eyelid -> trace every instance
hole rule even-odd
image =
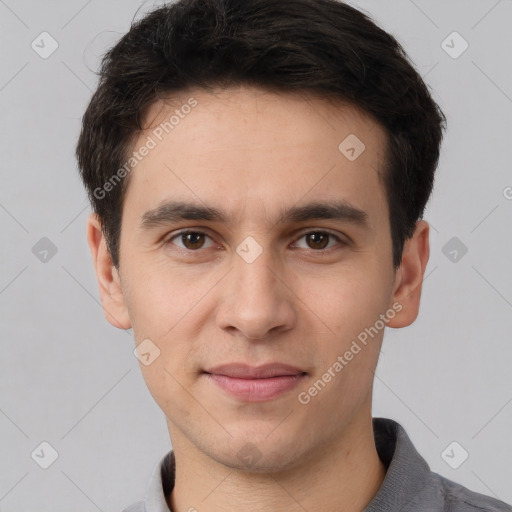
[[[349,243],[350,239],[348,236],[343,233],[326,228],[303,228],[299,230],[293,235],[297,238],[300,238],[308,234],[313,233],[322,233],[327,234],[335,238],[339,241],[343,243]]]

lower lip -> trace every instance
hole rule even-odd
[[[270,378],[248,379],[234,378],[223,375],[211,374],[206,374],[212,381],[224,390],[238,398],[246,401],[255,402],[260,402],[273,399],[289,391],[298,385],[298,384],[306,374],[299,374],[283,376],[278,376]]]

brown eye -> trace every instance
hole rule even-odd
[[[305,235],[309,247],[313,249],[323,249],[328,245],[330,235],[326,233],[315,232]]]
[[[197,250],[209,247],[213,245],[209,236],[204,233],[200,232],[190,231],[185,231],[187,232],[182,232],[170,238],[164,245],[175,245],[182,249],[185,249],[191,251],[197,251]],[[209,239],[210,241],[210,245],[206,245]]]
[[[302,249],[314,250],[319,252],[333,248],[337,245],[341,247],[347,244],[342,239],[330,232],[318,231],[311,231],[306,233],[300,237],[298,242],[295,243],[295,246]]]
[[[186,248],[191,250],[200,249],[204,243],[204,234],[198,233],[187,233],[181,235],[182,242]]]

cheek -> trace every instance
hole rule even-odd
[[[387,306],[389,298],[389,289],[383,282],[383,277],[376,272],[368,265],[353,265],[344,267],[336,272],[325,273],[324,275],[309,276],[301,279],[301,285],[297,295],[302,298],[303,310],[323,328],[322,330],[332,335],[338,335],[343,339],[355,336],[363,329],[373,324]]]
[[[168,334],[181,323],[181,318],[185,319],[204,294],[204,289],[208,284],[201,284],[196,280],[185,277],[182,269],[171,268],[167,265],[150,265],[141,262],[138,269],[134,264],[128,270],[129,278],[125,293],[125,299],[137,341],[141,337],[160,339]],[[140,268],[147,269],[141,273]]]
[[[161,406],[170,393],[180,393],[178,382],[188,385],[194,381],[196,368],[194,362],[196,358],[197,342],[200,338],[201,324],[199,317],[206,302],[201,300],[205,294],[204,287],[197,281],[193,281],[176,269],[154,265],[144,272],[137,272],[137,265],[134,259],[125,297],[137,345],[150,339],[149,347],[158,355],[150,365],[144,365],[142,359],[140,365],[143,376],[153,397]],[[138,268],[149,268],[145,265]]]

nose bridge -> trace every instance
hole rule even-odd
[[[274,260],[270,250],[258,249],[249,241],[241,244],[237,249],[237,254],[234,260],[234,267],[233,277],[235,281],[235,294],[244,299],[246,304],[258,304],[260,307],[266,304],[271,305],[275,298],[280,292],[277,288],[279,282],[275,276],[277,264]]]
[[[293,319],[293,307],[290,301],[290,294],[278,278],[280,270],[279,262],[275,261],[271,251],[265,249],[254,240],[246,239],[237,248],[237,254],[233,254],[233,269],[230,273],[230,283],[228,287],[227,294],[223,299],[223,307],[220,314],[219,321],[224,328],[235,328],[249,338],[262,338],[272,329],[289,325]]]

